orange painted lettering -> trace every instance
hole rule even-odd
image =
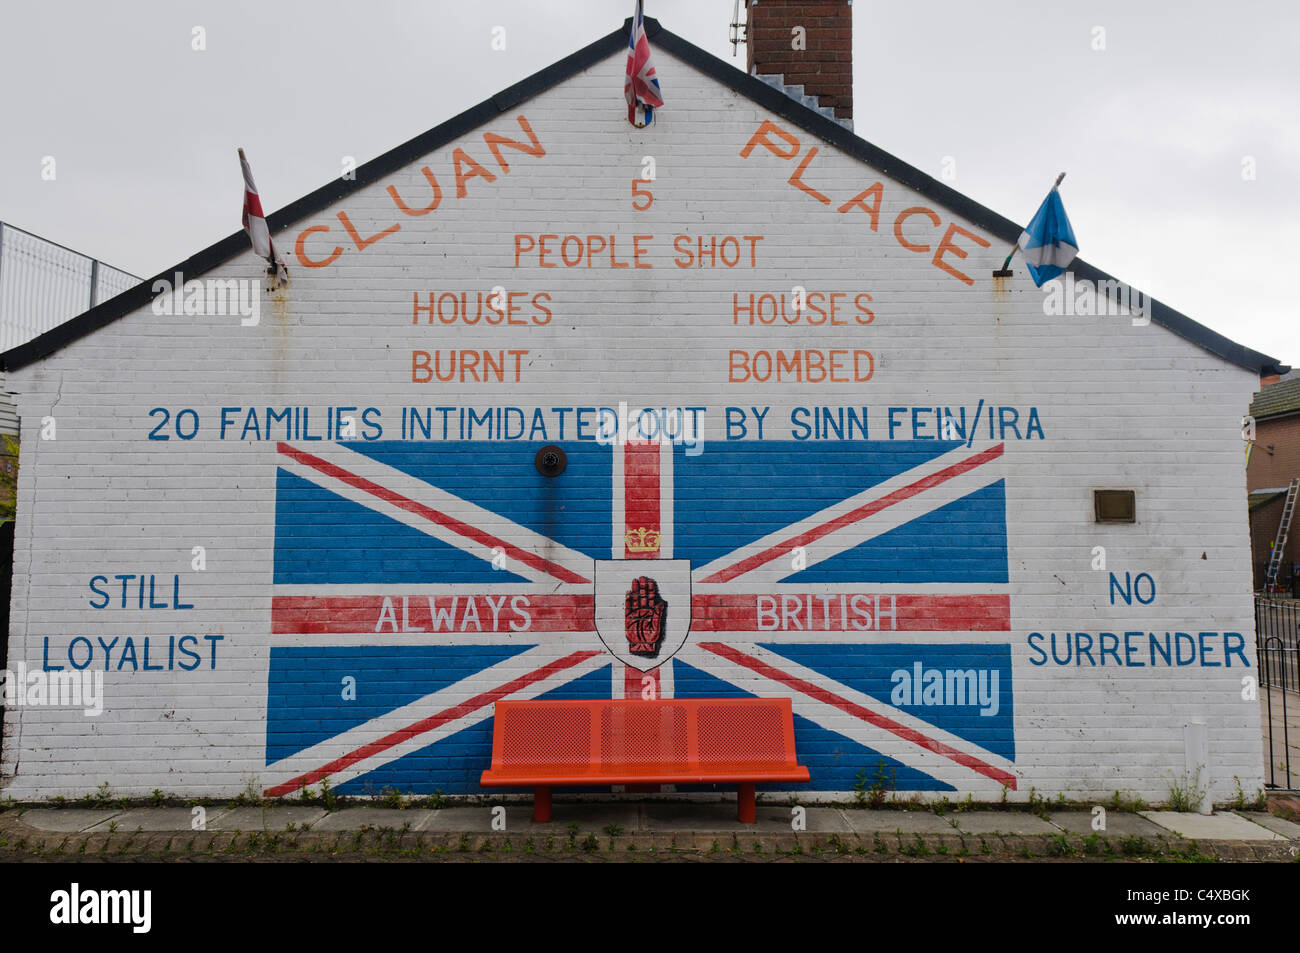
[[[305,242],[308,235],[317,232],[323,232],[328,233],[330,230],[328,226],[319,225],[306,228],[298,235],[295,245],[295,254],[299,261],[304,267],[317,268],[324,267],[330,264],[340,256],[343,251],[342,247],[336,246],[327,258],[319,260],[309,259],[305,252]]]
[[[429,167],[425,166],[420,169],[432,188],[433,192],[433,198],[432,203],[423,208],[415,209],[410,208],[400,196],[395,186],[388,186],[387,191],[399,210],[408,215],[415,216],[421,216],[429,213],[437,209],[441,202],[442,192],[436,177]]]
[[[894,224],[894,234],[899,244],[911,251],[922,253],[930,251],[930,245],[913,244],[905,238],[902,231],[903,224],[910,216],[921,214],[930,218],[934,227],[940,225],[940,217],[932,210],[925,207],[911,207],[900,212]]]
[[[430,360],[431,356],[429,352],[420,350],[412,350],[412,383],[426,383],[432,379],[432,372],[430,366]],[[420,376],[420,371],[424,371],[424,376]]]
[[[969,286],[975,284],[973,279],[955,268],[943,260],[943,256],[949,252],[962,260],[968,256],[968,252],[952,243],[952,239],[955,234],[961,234],[971,239],[979,245],[985,248],[990,247],[990,243],[978,235],[952,222],[935,252],[932,262],[935,266],[954,276]]]
[[[352,224],[345,211],[339,211],[337,216],[359,252],[384,238],[400,230],[400,223],[395,223],[388,228],[376,233],[368,238],[363,238]]]
[[[551,268],[558,267],[555,262],[548,262],[547,258],[555,253],[554,249],[548,248],[549,240],[559,241],[559,234],[544,234],[538,236],[539,266],[545,268]]]
[[[531,235],[523,234],[516,234],[514,237],[514,246],[515,250],[514,263],[515,268],[519,266],[521,254],[531,251],[535,246],[535,241]],[[526,246],[522,243],[527,242]]]
[[[871,379],[874,371],[874,359],[871,351],[861,350],[854,350],[855,382],[863,382]],[[864,355],[867,362],[867,367],[865,375],[861,372],[861,360]]]
[[[523,291],[517,292],[509,292],[507,296],[507,313],[508,311],[507,323],[511,325],[526,326],[526,320],[514,321],[514,315],[522,309],[515,302],[516,297],[524,298],[528,296],[528,292]]]
[[[728,381],[732,383],[746,382],[749,378],[749,364],[747,351],[739,350],[731,350],[729,354],[729,374]],[[743,376],[737,376],[739,372],[743,372]]]
[[[545,325],[552,319],[553,315],[550,309],[541,302],[545,301],[549,302],[551,298],[549,293],[542,292],[534,295],[532,302],[534,306],[541,313],[533,318],[534,323],[538,325]]]
[[[521,358],[529,353],[527,349],[519,350],[511,349],[506,352],[513,357],[515,366],[514,377],[515,382],[521,381]]]
[[[453,162],[458,199],[466,197],[467,191],[466,182],[470,179],[476,177],[484,177],[488,183],[495,181],[496,176],[474,160],[461,148],[456,148],[453,153]]]
[[[501,153],[502,146],[517,150],[536,157],[544,156],[546,152],[523,115],[517,116],[517,121],[522,129],[527,135],[531,145],[491,132],[485,133],[483,137],[503,173],[508,174],[510,170]]]
[[[648,262],[643,264],[640,259],[648,252],[648,249],[641,247],[643,241],[649,241],[653,239],[654,235],[635,235],[633,238],[633,259],[635,268],[652,268],[653,264]]]
[[[840,361],[848,352],[841,349],[834,349],[830,351],[830,365],[829,380],[836,383],[843,382],[850,382],[846,376],[837,376],[837,372],[843,371],[844,369]]]
[[[860,293],[855,298],[855,305],[861,313],[856,317],[857,323],[865,325],[871,323],[874,319],[874,312],[862,304],[864,297],[869,303],[873,300],[871,295],[867,293]],[[865,320],[862,318],[863,313],[867,316]]]
[[[802,175],[818,152],[818,147],[812,147],[795,171],[788,180],[789,184],[812,196],[823,204],[829,205],[831,200],[824,194],[803,182]]]
[[[872,231],[877,231],[881,206],[883,199],[883,186],[882,182],[875,182],[871,187],[849,200],[837,209],[841,213],[845,213],[852,208],[860,208],[870,216],[870,227]],[[863,201],[870,195],[875,200],[869,205]]]
[[[799,140],[791,134],[786,132],[770,121],[764,120],[746,145],[738,154],[743,158],[748,158],[756,145],[762,145],[770,152],[784,159],[790,159],[797,155],[800,147]],[[769,134],[775,134],[789,146],[790,152],[785,152],[774,142],[769,138]]]

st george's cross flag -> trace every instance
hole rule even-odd
[[[1078,254],[1078,245],[1057,188],[1053,187],[1020,237],[1018,243],[1036,286],[1041,287],[1045,282],[1061,275]]]
[[[629,41],[629,52],[627,61],[624,92],[628,107],[628,121],[638,128],[642,128],[652,121],[654,109],[663,105],[659,82],[652,59],[649,43],[645,32],[641,0],[637,0]]]
[[[249,236],[254,252],[259,256],[266,259],[273,269],[278,280],[283,281],[288,279],[287,269],[282,258],[277,255],[262,208],[259,195],[252,176],[251,169],[242,148],[238,150],[244,184],[244,198],[242,216],[243,228]]]

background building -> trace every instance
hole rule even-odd
[[[1300,375],[1290,372],[1284,375],[1268,378],[1250,406],[1249,414],[1255,421],[1255,438],[1247,459],[1247,479],[1252,547],[1251,554],[1254,588],[1258,591],[1264,588],[1267,566],[1276,540],[1290,482],[1300,476]],[[1292,591],[1299,582],[1294,569],[1298,561],[1296,535],[1292,531],[1286,538],[1277,584]]]

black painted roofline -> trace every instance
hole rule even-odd
[[[1007,242],[1008,248],[1018,240],[1022,227],[848,131],[838,123],[805,106],[766,83],[739,70],[660,26],[657,20],[646,17],[646,31],[658,47],[720,83],[898,181]],[[358,189],[375,183],[418,158],[458,138],[624,48],[631,25],[630,17],[620,28],[434,128],[358,167],[353,181],[337,178],[267,217],[273,237]],[[177,265],[0,356],[0,370],[17,370],[41,359],[150,302],[155,296],[151,288],[156,280],[171,280],[177,271],[189,279],[208,272],[247,249],[248,238],[241,229]],[[1150,319],[1225,361],[1264,375],[1287,373],[1290,368],[1276,359],[1239,344],[1152,298]],[[1079,277],[1099,283],[1118,280],[1078,258],[1069,269]]]

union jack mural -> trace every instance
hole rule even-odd
[[[568,469],[546,478],[532,465],[539,443],[356,441],[279,444],[266,739],[267,794],[288,795],[327,778],[342,793],[480,793],[478,775],[490,762],[493,702],[503,698],[791,697],[799,760],[811,769],[811,790],[844,792],[881,782],[897,790],[997,792],[1016,785],[1004,446],[962,441],[742,441],[712,444],[700,454],[669,443],[562,442]]]

